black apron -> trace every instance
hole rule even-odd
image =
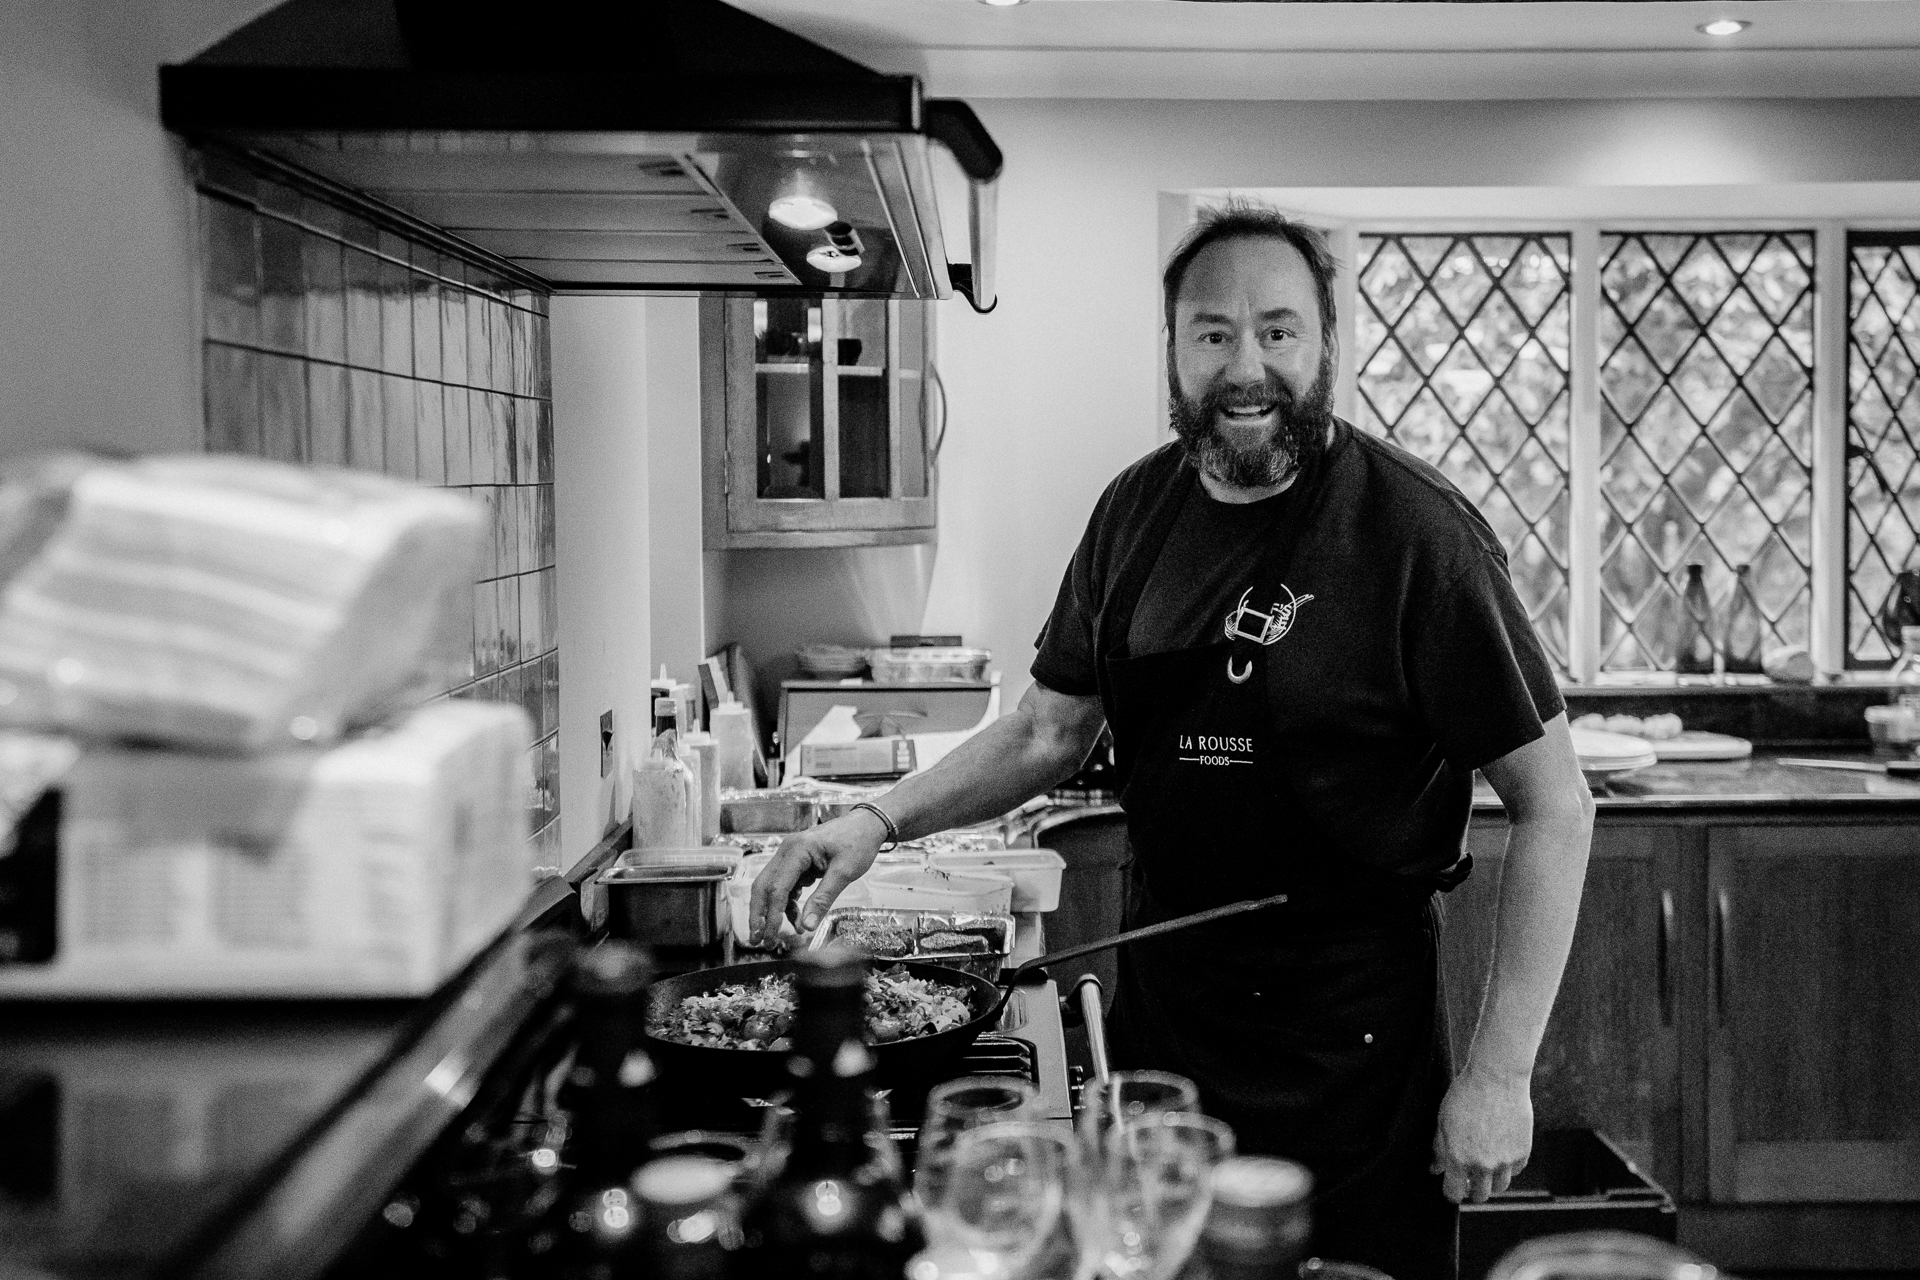
[[[1135,606],[1196,476],[1184,467],[1151,509],[1131,560],[1120,564],[1099,623],[1103,686],[1134,854],[1128,926],[1236,900],[1288,891],[1289,905],[1122,949],[1112,1031],[1116,1065],[1171,1070],[1197,1082],[1205,1110],[1233,1125],[1241,1152],[1282,1155],[1305,1163],[1316,1176],[1314,1252],[1379,1267],[1397,1280],[1451,1280],[1456,1213],[1429,1169],[1438,1108],[1450,1078],[1437,972],[1436,884],[1393,875],[1328,849],[1310,830],[1274,831],[1272,799],[1288,785],[1274,758],[1274,709],[1267,664],[1286,661],[1291,594],[1284,586],[1288,554],[1276,555],[1217,643],[1133,658],[1126,646]],[[1276,546],[1292,549],[1320,496],[1319,473],[1298,480],[1275,535]]]

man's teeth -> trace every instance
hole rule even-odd
[[[1228,408],[1223,411],[1228,417],[1239,418],[1253,418],[1262,417],[1269,413],[1273,406],[1265,405],[1266,406]]]

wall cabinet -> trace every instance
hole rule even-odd
[[[849,546],[932,542],[935,534],[935,456],[943,423],[932,372],[933,314],[928,304],[876,298],[704,298],[701,324],[706,548]]]
[[[1920,828],[1913,824],[1774,823],[1600,826],[1596,831],[1579,923],[1563,984],[1537,1060],[1533,1094],[1538,1126],[1583,1125],[1603,1130],[1680,1200],[1719,1205],[1856,1205],[1920,1200],[1920,940]],[[1457,1060],[1465,1054],[1488,973],[1507,825],[1477,820],[1470,837],[1476,873],[1448,898],[1442,971]]]

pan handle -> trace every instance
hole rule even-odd
[[[1059,950],[1025,962],[1002,984],[1010,989],[1021,984],[1029,973],[1049,965],[1116,947],[1121,945],[1186,929],[1232,916],[1284,904],[1290,899],[1288,894],[1278,894],[1266,898],[1241,902],[1171,919],[1154,925],[1126,931],[1105,939]]]

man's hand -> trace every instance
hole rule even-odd
[[[782,917],[795,905],[800,890],[817,879],[822,882],[809,901],[806,915],[798,927],[810,931],[846,887],[870,869],[887,834],[885,825],[872,813],[862,810],[784,838],[775,857],[756,877],[752,887],[749,918],[754,944],[769,945],[779,937]]]
[[[1443,1193],[1453,1202],[1484,1203],[1491,1194],[1504,1191],[1527,1163],[1531,1147],[1533,1118],[1527,1077],[1499,1082],[1468,1071],[1455,1078],[1442,1103],[1434,1143],[1434,1161],[1430,1171],[1443,1175]]]

